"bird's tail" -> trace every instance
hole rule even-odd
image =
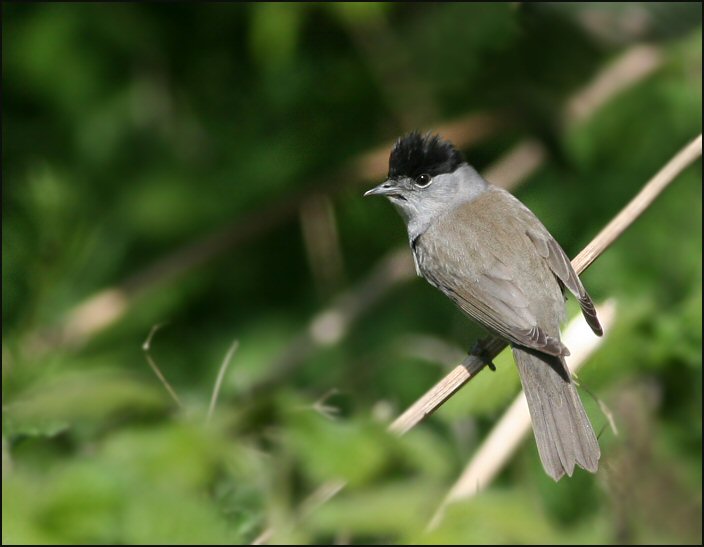
[[[600,455],[599,445],[563,358],[535,352],[521,347],[513,347],[513,353],[527,400],[539,453],[543,465],[547,473],[557,482],[565,473],[571,477],[575,464],[591,472],[596,472]]]

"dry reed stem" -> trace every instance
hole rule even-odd
[[[219,369],[212,393],[206,418],[206,424],[210,422],[216,406],[218,398],[225,375],[232,358],[239,347],[239,340],[234,340],[227,352]]]
[[[142,346],[147,362],[152,370],[179,408],[183,408],[183,405],[175,391],[163,374],[152,357],[151,354],[151,343],[154,336],[158,330],[162,328],[165,324],[161,323],[162,324],[157,324],[152,327],[148,336]]]

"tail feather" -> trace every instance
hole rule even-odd
[[[565,473],[571,477],[575,464],[591,472],[596,472],[600,455],[600,448],[593,430],[562,357],[543,354],[520,347],[513,347],[513,352],[528,404],[539,454],[546,472],[557,482]]]

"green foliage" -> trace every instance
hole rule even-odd
[[[143,379],[138,379],[129,374],[91,369],[64,373],[46,380],[37,380],[25,391],[16,394],[12,393],[5,404],[4,423],[4,431],[10,435],[52,435],[68,427],[98,427],[118,416],[140,415],[147,416],[156,410],[164,408],[165,398],[155,387],[144,383]]]
[[[611,297],[617,304],[617,321],[578,378],[608,408],[619,432],[615,436],[597,402],[581,391],[600,438],[603,462],[596,477],[580,471],[556,484],[544,474],[530,438],[485,492],[448,508],[438,528],[425,527],[462,469],[515,396],[520,385],[508,351],[496,358],[497,372],[484,371],[433,416],[401,439],[387,434],[386,425],[439,379],[447,365],[483,334],[436,291],[418,280],[396,286],[328,341],[317,345],[308,323],[342,291],[358,286],[389,250],[406,243],[401,221],[386,203],[361,200],[362,188],[373,183],[348,170],[355,160],[418,124],[434,127],[473,113],[504,112],[505,123],[465,151],[480,171],[528,136],[547,146],[547,161],[516,190],[573,257],[674,153],[701,131],[701,4],[692,3],[420,4],[267,3],[235,4],[3,4],[3,439],[3,543],[28,544],[82,543],[247,543],[271,527],[273,543],[681,543],[701,542],[702,380],[702,226],[701,161],[690,167],[582,277],[597,303]],[[567,120],[565,102],[633,44],[644,41],[658,49],[663,63],[652,74],[611,98],[582,123]],[[177,407],[147,365],[141,345],[155,323],[166,323],[152,342],[151,354],[184,405]],[[210,420],[206,416],[221,361],[234,338],[240,341]],[[88,312],[80,306],[104,288],[115,291]],[[324,487],[342,479],[348,487],[326,503]],[[125,304],[116,321],[91,332],[115,307]],[[317,248],[302,234],[305,220],[316,226]],[[296,201],[302,196],[331,196],[323,205]],[[223,244],[211,259],[199,262],[200,253]],[[182,250],[154,271],[149,266]],[[335,224],[325,238],[326,218]]]
[[[4,540],[14,543],[53,542],[70,543],[219,543],[231,541],[234,536],[222,518],[216,500],[206,492],[219,470],[234,451],[221,444],[200,425],[171,422],[159,427],[137,428],[116,433],[99,441],[89,454],[77,455],[69,460],[53,462],[40,475],[20,467],[10,472],[8,482],[3,481],[3,495],[10,501],[3,515]],[[24,522],[33,522],[34,526],[25,526]]]

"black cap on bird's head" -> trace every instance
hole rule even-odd
[[[390,154],[388,179],[403,177],[414,179],[423,174],[433,177],[442,174],[452,173],[465,162],[464,157],[450,142],[444,140],[437,135],[427,133],[423,135],[415,130],[399,139],[395,144]]]
[[[457,196],[459,191],[463,196],[462,188],[467,187],[465,183],[475,179],[458,176],[462,168],[467,166],[463,155],[449,142],[436,135],[429,133],[424,134],[414,131],[400,138],[395,144],[390,154],[388,179],[381,184],[367,191],[364,196],[385,196],[395,204],[407,209],[417,210],[418,201],[423,200],[423,209],[435,209],[434,203],[440,203],[444,206]],[[436,180],[441,181],[437,184],[432,184]]]

